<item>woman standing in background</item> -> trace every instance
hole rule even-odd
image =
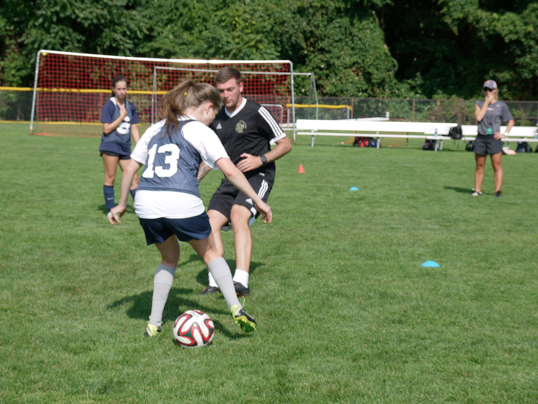
[[[493,80],[487,80],[483,86],[485,97],[485,101],[477,101],[475,107],[475,116],[478,122],[478,134],[474,144],[474,149],[476,165],[475,174],[475,187],[471,196],[478,196],[482,195],[482,184],[484,176],[484,168],[487,154],[491,155],[491,160],[494,171],[495,197],[500,197],[503,179],[502,158],[502,143],[501,139],[506,138],[508,133],[514,125],[514,121],[507,106],[504,102],[499,101],[497,83]],[[500,133],[501,122],[508,122],[505,133]]]
[[[135,106],[126,100],[127,90],[127,79],[120,75],[113,79],[112,84],[112,97],[107,101],[103,107],[101,115],[101,123],[103,123],[103,131],[102,138],[99,150],[103,160],[105,175],[103,191],[108,212],[115,206],[114,199],[114,185],[118,163],[123,171],[130,159],[131,149],[131,134],[136,144],[140,137],[137,125],[140,122]],[[130,188],[130,192],[133,199],[140,179],[135,175]]]

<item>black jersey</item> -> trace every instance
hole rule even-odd
[[[256,156],[260,156],[270,151],[270,145],[286,136],[269,111],[259,104],[245,99],[244,103],[236,114],[230,117],[223,106],[210,126],[216,133],[223,145],[232,162],[236,165],[241,161],[241,154],[246,153]],[[264,173],[274,180],[275,166],[274,162],[270,162],[266,166],[262,166],[255,170],[245,173],[247,177],[260,173]]]

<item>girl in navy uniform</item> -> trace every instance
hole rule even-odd
[[[213,169],[220,169],[235,186],[251,198],[267,224],[272,221],[272,210],[254,191],[245,177],[231,161],[216,134],[207,127],[214,119],[221,105],[221,98],[216,89],[208,84],[198,84],[186,80],[163,97],[160,107],[165,119],[150,127],[138,142],[124,171],[119,204],[111,210],[109,217],[110,224],[121,221],[117,218],[125,212],[129,188],[136,173],[141,166],[145,166],[137,192],[134,208],[145,233],[147,245],[155,244],[162,258],[154,279],[154,289],[151,316],[145,331],[146,336],[153,337],[161,331],[163,310],[171,288],[180,253],[178,239],[190,244],[207,265],[225,299],[234,320],[245,332],[256,331],[256,320],[242,309],[238,300],[228,265],[215,248],[208,217],[199,193],[197,175],[202,161]]]
[[[487,154],[490,155],[492,164],[494,171],[495,197],[500,197],[503,178],[503,171],[501,162],[502,156],[502,139],[507,137],[507,135],[515,123],[506,104],[499,100],[497,84],[494,80],[487,80],[483,86],[485,97],[485,101],[477,101],[475,107],[475,116],[478,122],[478,134],[475,141],[473,150],[475,154],[476,167],[475,172],[475,187],[472,194],[474,196],[478,196],[482,195],[482,184],[484,176],[484,168]],[[502,122],[508,122],[505,133],[500,133],[501,125]]]
[[[112,80],[112,96],[105,104],[102,110],[101,117],[101,121],[103,124],[103,131],[102,138],[99,150],[103,159],[105,174],[105,178],[103,190],[108,212],[115,206],[114,199],[114,185],[118,163],[123,171],[130,159],[131,147],[131,134],[136,144],[140,137],[137,125],[139,118],[135,106],[126,100],[127,88],[127,79],[123,76],[118,76]],[[130,188],[132,197],[134,198],[139,180],[135,174]]]

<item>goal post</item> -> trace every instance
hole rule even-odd
[[[190,78],[198,82],[213,84],[214,72],[226,66],[233,67],[243,72],[252,72],[244,77],[245,94],[252,100],[263,104],[294,105],[293,62],[286,60],[217,60],[171,59],[128,57],[88,54],[45,50],[40,50],[37,55],[30,129],[30,134],[38,134],[62,136],[101,136],[102,128],[100,117],[102,107],[111,96],[111,80],[120,74],[128,79],[128,99],[136,106],[141,126],[149,126],[154,120],[156,97],[168,91],[181,81]],[[181,76],[160,77],[154,81],[156,67],[178,69],[186,73]],[[292,108],[290,118],[295,122],[295,108]],[[283,114],[288,112],[283,108]]]

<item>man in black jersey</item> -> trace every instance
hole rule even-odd
[[[240,71],[229,67],[219,70],[215,77],[215,82],[224,104],[214,121],[210,126],[217,134],[224,146],[231,160],[244,174],[251,185],[263,201],[267,202],[275,177],[275,161],[291,151],[291,143],[267,109],[256,103],[242,97],[243,86]],[[258,214],[251,199],[242,193],[224,178],[210,201],[208,212],[213,235],[218,253],[224,255],[224,248],[220,232],[223,227],[232,224],[234,235],[236,258],[236,270],[233,278],[237,294],[243,296],[249,294],[249,273],[253,244],[250,230],[250,226]],[[209,283],[200,294],[209,294],[219,290],[215,281],[209,273]],[[209,171],[209,167],[202,164],[198,177],[200,181]],[[276,145],[272,150],[270,145]]]

